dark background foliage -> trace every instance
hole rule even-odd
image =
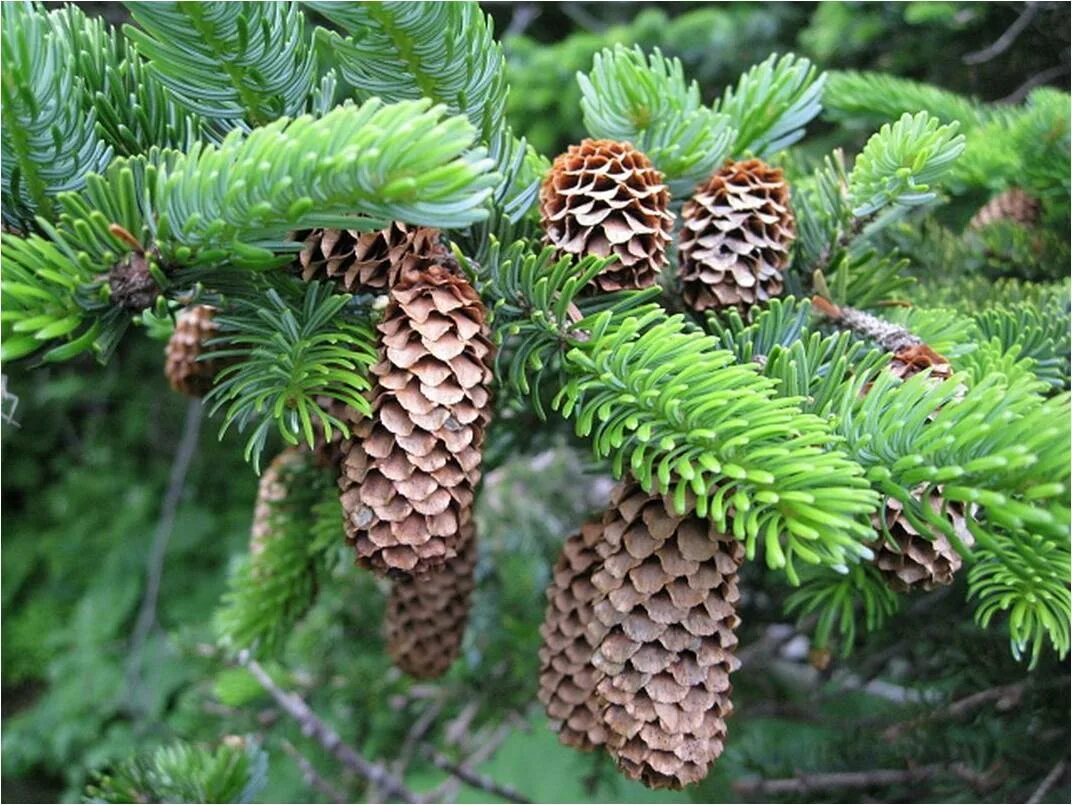
[[[487,478],[479,514],[485,543],[474,622],[465,657],[441,686],[412,685],[389,668],[379,631],[382,590],[344,561],[322,586],[320,602],[288,643],[287,664],[270,669],[370,756],[396,757],[413,722],[436,707],[442,724],[464,724],[485,743],[505,724],[508,737],[482,771],[508,781],[534,800],[717,801],[736,798],[730,782],[747,775],[868,769],[898,762],[963,764],[979,771],[941,774],[923,787],[883,789],[882,799],[1017,800],[1068,751],[1068,667],[1049,658],[1031,675],[1009,658],[1004,634],[975,628],[964,613],[962,589],[924,597],[848,660],[819,673],[802,662],[808,642],[787,629],[780,607],[787,590],[754,565],[746,570],[742,636],[746,667],[735,678],[737,710],[726,755],[703,786],[684,794],[653,794],[620,779],[605,761],[560,748],[534,708],[537,630],[548,569],[561,539],[607,491],[597,468],[584,466],[565,436],[549,440],[507,457]],[[346,778],[280,715],[246,673],[227,666],[213,650],[211,616],[225,587],[227,564],[245,549],[256,481],[235,438],[217,441],[213,422],[203,423],[164,556],[159,594],[150,593],[154,541],[189,405],[168,390],[161,372],[162,342],[130,338],[106,368],[85,359],[53,368],[5,367],[3,443],[3,799],[29,801],[78,798],[91,770],[174,737],[216,742],[223,734],[270,734],[298,746],[349,797],[359,796],[358,781]],[[993,100],[1019,101],[1035,85],[1069,86],[1069,5],[1060,3],[931,3],[502,3],[486,4],[505,43],[512,87],[509,116],[516,130],[549,156],[583,135],[574,76],[602,46],[621,41],[679,57],[708,100],[769,52],[794,50],[824,67],[884,70]],[[274,756],[264,800],[301,801],[314,796],[287,755]],[[945,703],[1008,685],[1009,691],[964,711],[949,712]],[[406,780],[418,789],[443,780],[442,774],[415,762]],[[121,20],[121,5],[85,3],[87,10]],[[152,613],[144,640],[132,643],[140,612]],[[1006,48],[995,47],[1026,12],[1027,22]],[[819,124],[819,148],[828,149],[835,130]],[[485,801],[488,795],[465,788],[463,801]],[[1054,787],[1049,801],[1063,801],[1068,788]],[[443,725],[436,736],[445,743],[455,740]]]

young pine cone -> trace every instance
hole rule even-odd
[[[423,575],[402,577],[393,581],[386,609],[387,650],[396,666],[410,676],[423,679],[439,677],[447,671],[459,654],[468,618],[470,597],[475,585],[475,572],[477,549],[474,526],[471,522],[464,527],[462,541],[455,556],[447,560],[441,568]]]
[[[195,305],[182,310],[177,317],[175,328],[167,343],[165,351],[165,373],[173,389],[192,397],[203,397],[211,390],[216,374],[221,367],[219,361],[200,359],[207,351],[206,342],[217,334],[218,325],[214,320],[216,309],[207,305]]]
[[[745,546],[731,535],[718,534],[710,522],[692,515],[675,515],[668,499],[647,494],[636,482],[619,484],[603,521],[603,540],[598,547],[603,566],[591,577],[599,596],[593,608],[594,666],[606,675],[595,686],[607,735],[607,748],[625,774],[652,788],[679,788],[701,780],[722,751],[726,732],[725,718],[732,712],[730,673],[740,665],[735,655],[738,593],[737,577]]]
[[[391,288],[404,274],[423,272],[433,265],[451,261],[453,257],[442,243],[440,230],[424,227],[414,227],[394,221],[387,229],[370,232],[334,229],[317,229],[304,233],[304,245],[298,257],[303,280],[329,279],[335,282],[341,291],[349,293],[363,293]]]
[[[875,553],[874,561],[890,588],[899,593],[921,590],[927,591],[951,584],[955,574],[962,567],[962,559],[945,535],[936,529],[927,536],[922,535],[904,515],[901,502],[889,497],[886,502],[885,523],[895,547],[882,535],[882,513],[872,514],[872,521],[881,536],[871,546]],[[946,505],[945,516],[949,518],[958,537],[965,546],[971,546],[975,541],[967,528],[964,507],[957,502]],[[930,496],[929,504],[934,512],[938,512],[942,500],[936,492]]]
[[[435,266],[420,274],[403,277],[390,291],[389,303],[380,325],[380,360],[371,370],[376,383],[373,393],[373,416],[356,427],[355,436],[344,445],[339,482],[348,538],[356,548],[359,563],[380,572],[425,573],[443,565],[458,549],[464,527],[470,520],[474,489],[480,477],[481,450],[491,410],[490,397],[492,346],[488,338],[483,303],[466,280],[442,266]]]
[[[299,467],[307,459],[299,447],[289,447],[277,455],[270,463],[259,480],[249,545],[250,553],[255,557],[263,553],[265,546],[272,536],[272,518],[274,510],[287,498],[287,473]]]
[[[967,226],[971,230],[979,230],[997,221],[1006,220],[1029,228],[1039,222],[1040,206],[1038,200],[1019,188],[1014,187],[1006,190],[995,196],[976,212]]]
[[[541,222],[548,242],[563,255],[608,257],[615,254],[618,259],[593,279],[593,284],[599,290],[605,292],[650,287],[665,264],[673,217],[669,210],[669,191],[660,173],[645,155],[628,144],[607,140],[586,139],[557,157],[540,190]]]
[[[585,751],[594,749],[605,744],[605,730],[594,694],[596,683],[601,675],[592,664],[593,644],[588,631],[593,618],[592,605],[598,593],[590,578],[601,562],[596,549],[602,538],[603,527],[597,522],[585,524],[580,531],[566,540],[554,568],[547,594],[548,603],[540,632],[542,639],[539,655],[541,665],[538,696],[546,708],[551,728],[558,732],[561,743]]]
[[[684,301],[696,311],[731,307],[746,308],[779,295],[783,288],[782,273],[788,265],[791,245],[795,238],[795,222],[790,205],[790,192],[781,169],[769,166],[757,159],[739,162],[728,162],[699,187],[682,209],[682,227],[679,244],[679,273]]]

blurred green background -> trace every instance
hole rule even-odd
[[[242,459],[239,438],[216,439],[217,422],[204,419],[171,529],[161,527],[163,503],[184,431],[191,436],[189,403],[170,392],[162,375],[162,343],[135,334],[106,368],[85,360],[58,367],[4,366],[2,602],[3,800],[78,799],[90,770],[175,737],[214,742],[227,734],[266,735],[273,755],[263,801],[305,801],[318,796],[280,745],[296,746],[348,798],[361,789],[279,713],[246,672],[230,668],[214,650],[211,617],[225,586],[229,562],[246,548],[256,477]],[[494,470],[487,476],[479,513],[483,545],[473,624],[464,657],[441,685],[411,684],[389,667],[379,630],[382,588],[344,561],[322,585],[320,602],[291,638],[282,664],[269,669],[370,757],[397,758],[414,723],[427,716],[439,746],[500,746],[479,768],[537,801],[722,801],[736,798],[730,783],[749,774],[866,768],[887,758],[892,747],[874,742],[878,721],[911,719],[916,710],[904,700],[925,681],[928,695],[948,698],[1022,677],[1000,633],[983,633],[967,624],[958,589],[930,596],[869,642],[854,661],[818,673],[801,661],[808,645],[783,626],[783,587],[754,566],[746,569],[742,635],[746,666],[735,678],[737,710],[726,755],[703,786],[682,794],[653,794],[618,777],[607,759],[560,748],[535,705],[538,634],[548,570],[563,537],[606,496],[607,480],[554,424],[535,443],[515,444],[504,434],[492,437]],[[636,43],[680,58],[709,100],[770,52],[794,51],[827,68],[881,69],[993,100],[1019,101],[1034,85],[1069,85],[1069,4],[1042,3],[1009,47],[990,53],[1025,9],[1022,3],[498,3],[485,5],[505,43],[512,86],[509,112],[514,128],[548,156],[583,136],[574,72],[589,68],[595,51],[615,42]],[[956,744],[988,763],[1043,775],[1068,735],[1049,723],[1067,709],[1067,667],[1046,659],[1062,687],[1025,696],[994,736],[969,719],[934,725],[893,745],[899,757],[925,764],[938,747]],[[920,790],[893,790],[891,796],[961,799],[1003,797],[1000,781],[983,790],[953,776]],[[446,777],[418,757],[401,770],[417,790],[440,785]],[[821,122],[813,128],[817,148],[828,149],[837,131]],[[901,681],[874,680],[892,655]],[[86,4],[87,10],[122,19],[118,4]],[[462,801],[494,801],[490,795],[461,787]],[[154,545],[165,548],[162,563],[154,561]],[[161,571],[157,594],[148,579]]]

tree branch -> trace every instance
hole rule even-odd
[[[349,745],[345,744],[337,733],[317,716],[299,695],[281,690],[248,651],[241,651],[237,662],[249,671],[287,714],[301,725],[303,733],[311,737],[345,766],[394,799],[408,803],[418,803],[423,801],[382,766],[368,761]]]
[[[984,63],[991,60],[1006,51],[1033,20],[1039,9],[1038,2],[1027,2],[1025,8],[1017,18],[1002,35],[989,46],[981,50],[966,54],[962,58],[963,64],[974,65]]]
[[[127,684],[130,706],[136,713],[144,709],[144,703],[140,701],[143,688],[141,675],[144,646],[155,626],[160,587],[168,544],[173,530],[179,504],[183,494],[189,469],[198,444],[203,411],[201,400],[191,400],[187,407],[181,439],[172,464],[169,481],[147,561],[145,590],[130,643],[130,651],[127,666]]]
[[[1057,782],[1065,772],[1067,765],[1065,760],[1061,759],[1045,777],[1026,802],[1030,805],[1041,803],[1043,799],[1049,791]]]
[[[315,789],[332,801],[338,803],[346,803],[346,797],[336,788],[322,777],[309,760],[292,744],[288,740],[282,739],[281,745],[286,754],[292,758],[301,772],[306,784]]]
[[[517,803],[527,803],[532,802],[511,787],[499,783],[487,776],[474,771],[466,766],[452,762],[447,756],[428,745],[424,745],[423,750],[424,754],[436,767],[471,786],[491,793],[507,801]]]
[[[1000,710],[1008,710],[1018,703],[1026,686],[1026,680],[1015,683],[996,687],[977,692],[957,700],[944,707],[932,710],[923,717],[892,725],[883,732],[884,740],[893,741],[906,732],[937,719],[960,719],[991,702],[995,702]]]
[[[792,778],[770,779],[755,778],[735,781],[733,787],[735,793],[746,796],[785,795],[791,794],[806,795],[819,791],[858,789],[922,782],[947,771],[948,767],[941,763],[909,769],[888,769],[853,772],[802,774]]]

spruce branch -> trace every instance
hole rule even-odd
[[[727,115],[716,113],[703,103],[697,82],[686,84],[680,60],[664,58],[658,49],[646,56],[638,46],[630,50],[619,44],[614,50],[605,50],[595,55],[591,72],[576,74],[582,93],[581,106],[587,131],[592,137],[630,142],[648,156],[665,177],[674,194],[689,192],[697,182],[707,177],[725,157],[736,134]]]
[[[2,173],[3,217],[5,224],[22,230],[33,229],[35,215],[53,218],[53,198],[61,192],[80,188],[88,172],[103,169],[111,156],[111,148],[98,137],[95,126],[96,112],[86,97],[70,43],[54,27],[40,4],[3,3],[0,60],[4,77],[0,90],[2,105]]]
[[[736,87],[727,88],[722,98],[713,105],[713,111],[727,115],[737,134],[730,153],[736,157],[751,152],[760,157],[766,157],[795,143],[804,136],[804,127],[821,112],[823,88],[826,78],[807,59],[788,54],[780,57],[775,53],[743,74]]]
[[[368,416],[371,410],[364,394],[371,386],[366,376],[377,355],[374,333],[368,322],[344,312],[352,297],[332,294],[331,286],[315,282],[305,285],[303,298],[289,302],[274,289],[268,291],[264,303],[241,303],[235,312],[217,316],[222,335],[209,343],[220,346],[217,357],[239,361],[221,371],[215,386],[206,399],[214,413],[225,410],[220,436],[234,424],[241,431],[253,428],[244,452],[257,468],[272,425],[288,444],[315,446],[316,425],[330,437],[336,429],[348,436],[347,425],[321,407],[317,399],[326,396]]]
[[[124,26],[125,34],[149,60],[153,73],[172,95],[191,112],[207,119],[221,121],[226,130],[242,121],[258,126],[282,116],[297,116],[304,111],[315,84],[315,57],[304,31],[304,18],[296,2],[246,3],[210,2],[127,2],[132,18],[140,28]]]

